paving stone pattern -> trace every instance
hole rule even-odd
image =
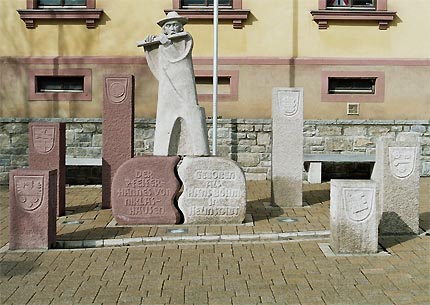
[[[304,232],[327,230],[329,214],[329,187],[327,183],[315,185],[304,184],[304,198],[309,204],[302,208],[272,209],[266,203],[270,194],[269,183],[265,181],[248,182],[248,211],[253,217],[253,225],[226,226],[187,226],[189,235],[210,237],[222,234],[238,237],[235,241],[195,242],[162,241],[149,245],[39,251],[0,251],[0,304],[16,304],[59,305],[68,304],[196,304],[237,305],[268,304],[335,305],[430,304],[429,286],[430,239],[429,235],[386,237],[380,239],[380,244],[392,255],[376,256],[348,256],[326,257],[320,249],[319,243],[327,242],[327,237],[305,238]],[[104,238],[109,239],[142,236],[164,237],[169,235],[168,230],[172,226],[151,226],[114,228],[106,227],[113,217],[109,210],[100,210],[101,189],[87,188],[67,188],[67,208],[69,215],[58,219],[58,238],[72,240]],[[430,190],[430,178],[421,178],[421,214],[420,227],[429,232]],[[0,247],[7,243],[7,188],[1,187],[0,192]],[[269,239],[284,232],[302,234],[300,239]],[[299,222],[283,223],[278,221],[278,216],[298,218]],[[258,235],[264,239],[252,241],[241,241],[240,236]],[[84,222],[81,224],[63,224],[71,220]]]

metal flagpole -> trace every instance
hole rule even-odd
[[[213,18],[214,22],[214,41],[213,76],[213,142],[212,146],[213,150],[213,156],[217,156],[217,127],[218,99],[217,100],[218,94],[218,14],[219,2],[218,0],[214,0],[214,14]]]

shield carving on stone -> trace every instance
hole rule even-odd
[[[363,221],[368,218],[372,211],[375,197],[374,190],[370,189],[362,188],[344,188],[343,192],[344,204],[345,210],[347,215],[350,220],[355,222],[359,222]]]
[[[279,91],[278,94],[278,99],[280,112],[285,116],[293,116],[298,112],[300,100],[300,92],[296,91]]]
[[[390,169],[392,173],[395,177],[402,178],[406,178],[412,174],[415,168],[415,161],[416,151],[417,151],[416,147],[389,147],[389,157]]]
[[[14,179],[15,189],[14,187],[16,201],[20,206],[23,209],[27,211],[32,211],[38,208],[42,204],[43,198],[44,176],[15,176]]]
[[[111,78],[106,78],[106,84],[107,96],[110,102],[114,104],[120,104],[124,101],[127,96],[128,78],[125,78],[113,77]]]
[[[41,126],[33,126],[32,129],[33,145],[36,151],[41,154],[46,154],[50,152],[54,147],[55,141],[55,127],[45,126],[47,127]]]

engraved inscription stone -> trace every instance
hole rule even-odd
[[[376,162],[372,177],[378,183],[380,190],[380,203],[381,209],[380,234],[384,235],[401,234],[418,234],[419,230],[419,199],[420,193],[419,188],[420,166],[420,144],[418,140],[411,138],[404,141],[400,141],[389,138],[381,138],[377,143]]]
[[[244,173],[241,169],[234,161],[227,159],[215,157],[185,157],[179,168],[179,176],[184,184],[184,190],[179,199],[178,205],[184,216],[184,223],[191,224],[211,224],[242,223],[245,217],[246,209],[246,185]]]
[[[180,214],[175,206],[174,201],[179,190],[180,184],[176,176],[176,166],[179,161],[179,156],[165,157],[154,157],[139,157],[128,160],[122,165],[118,169],[114,176],[112,184],[112,212],[116,220],[120,224],[128,224],[132,225],[143,224],[174,224],[179,222],[180,218]]]
[[[9,250],[22,249],[34,249],[38,248],[45,249],[51,248],[55,244],[56,236],[56,192],[57,183],[56,170],[43,170],[19,169],[10,172],[10,182],[9,186],[10,202],[9,213],[10,211],[10,237]]]
[[[125,75],[123,76],[104,76],[104,83],[103,121],[103,147],[102,170],[102,208],[111,208],[111,187],[112,179],[116,171],[122,163],[132,158],[134,154],[134,107],[133,84],[133,75]]]
[[[330,216],[331,244],[332,250],[336,253],[376,253],[378,249],[378,228],[377,197],[377,186],[376,182],[369,180],[341,180],[336,179],[331,180],[330,199]]]
[[[65,123],[57,123],[31,122],[29,125],[29,165],[30,169],[41,170],[46,170],[57,169],[57,216],[65,216],[65,190],[66,176],[65,155],[66,151],[65,128]]]
[[[303,153],[303,88],[274,88],[272,94],[272,108],[273,130],[272,155],[272,204],[284,207],[303,207],[302,196]]]

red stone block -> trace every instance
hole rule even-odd
[[[125,162],[117,171],[113,179],[112,186],[112,212],[118,224],[174,224],[180,221],[181,216],[174,203],[177,194],[180,188],[180,183],[177,177],[176,166],[180,159],[178,156],[150,156],[146,157],[137,157]]]
[[[134,153],[134,99],[133,84],[134,80],[132,75],[125,76],[105,76],[104,81],[103,121],[103,149],[102,172],[102,208],[111,208],[111,188],[112,178],[121,164],[133,157]]]
[[[65,156],[66,152],[65,123],[55,123],[33,122],[29,124],[29,165],[30,169],[39,170],[48,170],[57,169],[57,216],[65,216],[65,189],[66,175]]]
[[[10,204],[9,208],[10,218],[10,237],[9,250],[22,249],[47,249],[53,247],[56,241],[56,216],[57,174],[56,170],[44,170],[18,169],[10,172],[9,192],[10,196]]]

